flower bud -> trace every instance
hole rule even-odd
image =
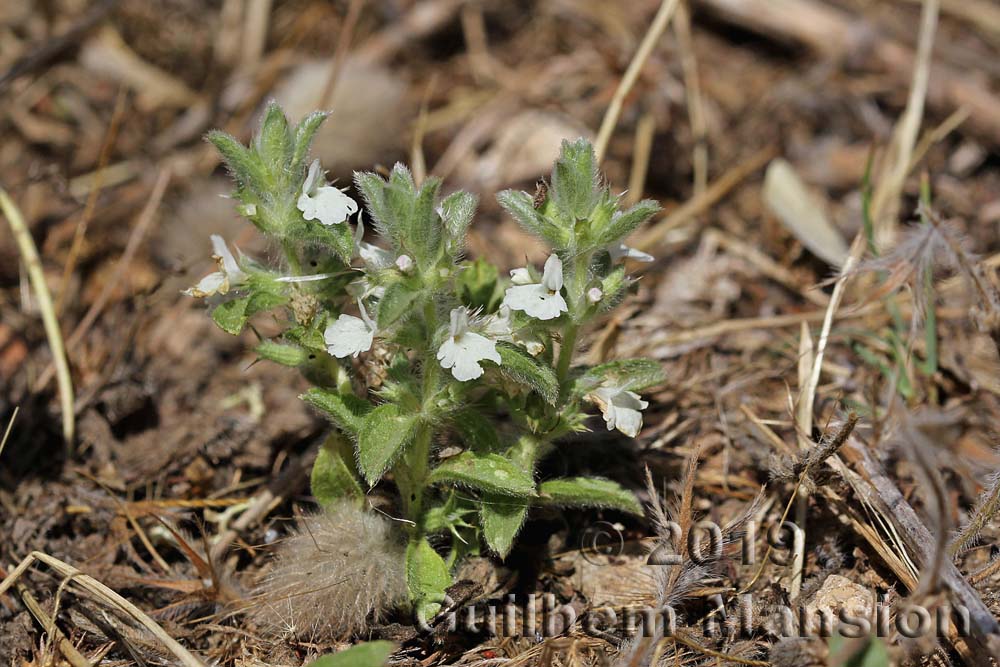
[[[414,266],[412,258],[405,254],[403,254],[396,258],[395,263],[396,266],[402,273],[407,274],[411,272]]]
[[[597,287],[592,287],[594,288],[589,289],[586,296],[587,300],[590,304],[595,304],[599,302],[603,297],[603,293],[601,289]]]

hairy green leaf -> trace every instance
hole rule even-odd
[[[309,353],[298,345],[281,343],[271,340],[264,340],[257,346],[256,351],[258,357],[286,366],[293,367],[297,367],[308,361]]]
[[[328,116],[328,112],[316,111],[305,116],[296,127],[294,133],[294,148],[289,169],[291,174],[301,176],[304,169],[310,146],[315,135],[319,128]]]
[[[272,182],[283,188],[287,187],[288,169],[294,150],[294,139],[285,114],[277,103],[272,101],[266,109],[259,133],[256,138],[256,151],[266,166],[271,176]]]
[[[391,642],[383,640],[378,640],[354,645],[337,653],[324,655],[309,663],[306,667],[384,667],[389,657],[397,647]]]
[[[366,416],[373,410],[369,402],[352,394],[342,394],[332,390],[316,387],[306,391],[300,398],[321,411],[342,431],[356,437],[360,432]]]
[[[312,494],[320,505],[327,505],[346,497],[361,499],[365,495],[354,471],[353,458],[353,446],[341,434],[333,433],[328,437],[319,450],[311,472],[311,488]]]
[[[559,393],[559,385],[557,377],[552,368],[533,357],[520,347],[506,342],[498,342],[496,348],[501,358],[500,372],[512,380],[529,388],[539,393],[545,401],[554,405]]]
[[[539,496],[544,502],[564,507],[584,507],[609,508],[639,515],[643,514],[643,508],[633,493],[623,488],[617,483],[606,479],[577,477],[557,479],[542,482],[539,486]]]
[[[633,391],[637,391],[664,383],[667,378],[661,364],[653,360],[641,358],[617,360],[594,366],[583,373],[575,382],[577,393],[585,393],[608,381],[624,386]]]
[[[207,134],[207,140],[214,145],[222,157],[238,186],[247,188],[260,196],[266,194],[270,186],[267,172],[259,158],[251,151],[232,136],[222,131],[214,130]]]
[[[624,211],[617,211],[599,236],[598,245],[604,247],[619,243],[660,210],[659,204],[652,200],[645,199]]]
[[[471,310],[481,309],[485,313],[493,313],[498,307],[503,295],[499,287],[499,274],[496,266],[481,258],[471,262],[466,262],[461,265],[461,271],[457,274],[456,283],[459,300]]]
[[[528,503],[527,499],[517,498],[495,494],[484,494],[480,512],[481,523],[484,537],[489,547],[503,560],[508,555],[527,515]]]
[[[461,252],[464,244],[466,233],[475,213],[478,201],[475,195],[462,191],[457,191],[443,199],[440,206],[441,216],[448,238],[448,251],[454,256]]]
[[[522,191],[506,190],[497,194],[496,199],[500,204],[514,219],[520,226],[528,232],[542,239],[555,249],[566,249],[569,239],[569,232],[562,229],[534,208],[532,196]]]
[[[406,572],[409,597],[419,618],[425,622],[429,621],[440,611],[447,589],[451,584],[451,577],[446,564],[442,557],[434,550],[424,537],[409,541],[406,552]]]
[[[377,407],[366,416],[358,434],[358,460],[361,473],[370,485],[374,485],[415,434],[417,423],[416,415],[411,414],[407,415],[401,414],[399,407],[391,402]]]
[[[530,474],[497,454],[478,454],[470,451],[466,451],[441,463],[431,473],[428,479],[429,483],[451,482],[468,486],[480,490],[511,496],[526,497],[534,495],[534,482]]]
[[[386,329],[411,312],[414,302],[420,296],[419,285],[407,280],[403,280],[392,284],[387,287],[384,296],[379,300],[377,318],[377,325],[380,330]]]
[[[212,318],[219,327],[228,333],[235,335],[239,334],[245,325],[249,316],[246,311],[252,297],[247,296],[234,299],[221,303],[213,309],[211,314]]]
[[[332,249],[340,260],[346,264],[350,263],[354,253],[354,246],[353,231],[350,225],[345,222],[340,224],[325,225],[315,220],[304,220],[300,219],[294,227],[294,232],[289,234],[308,243],[313,243],[323,247]]]
[[[500,446],[496,425],[492,422],[479,410],[471,408],[458,411],[452,415],[451,420],[462,440],[469,448],[478,452],[486,453],[498,450]]]
[[[558,210],[572,224],[577,220],[588,218],[599,200],[601,192],[598,186],[598,171],[595,153],[591,144],[585,139],[581,138],[571,142],[567,140],[562,141],[561,153],[552,171],[550,194]]]
[[[440,254],[443,237],[442,231],[443,223],[435,208],[435,204],[441,183],[438,178],[428,178],[424,182],[414,198],[412,202],[407,229],[406,247],[410,248],[418,265],[423,268],[427,268],[434,263]]]

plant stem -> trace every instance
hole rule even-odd
[[[577,323],[569,322],[563,332],[557,364],[557,375],[560,385],[566,380],[575,350],[578,331],[578,327]]]
[[[283,239],[282,244],[290,269],[293,275],[301,275],[301,267],[296,250],[293,243],[288,239]]]

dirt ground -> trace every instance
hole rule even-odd
[[[676,635],[653,644],[575,630],[553,637],[492,638],[486,633],[417,632],[402,614],[370,634],[399,642],[392,664],[559,665],[590,664],[999,664],[1000,561],[996,560],[1000,367],[995,268],[1000,262],[1000,3],[985,0],[686,0],[662,3],[674,12],[623,101],[602,165],[610,183],[629,198],[654,197],[665,209],[633,242],[655,256],[626,305],[589,336],[589,360],[645,355],[661,361],[671,381],[650,394],[644,429],[635,441],[594,431],[562,444],[552,470],[598,471],[652,500],[644,469],[681,525],[749,516],[759,525],[757,565],[731,554],[709,568],[648,566],[642,545],[655,543],[656,522],[593,511],[535,513],[506,563],[480,559],[465,565],[469,600],[497,601],[512,593],[549,592],[578,611],[668,600],[681,612]],[[595,137],[661,2],[587,0],[0,0],[0,184],[23,214],[52,295],[71,370],[75,435],[68,447],[53,357],[26,261],[5,218],[0,235],[0,429],[13,421],[0,456],[0,580],[36,550],[83,572],[86,580],[53,562],[35,564],[0,595],[0,665],[182,665],[166,636],[211,665],[297,665],[364,637],[318,642],[278,640],[246,614],[271,549],[300,514],[312,511],[307,472],[329,425],[297,398],[307,384],[290,370],[253,358],[254,331],[233,338],[214,327],[202,304],[179,293],[210,269],[208,236],[217,232],[259,258],[270,252],[225,196],[231,185],[204,133],[220,127],[247,141],[265,101],[275,97],[295,120],[317,107],[333,110],[313,150],[342,185],[358,169],[404,161],[481,196],[469,250],[510,268],[543,258],[542,249],[503,213],[491,195],[505,186],[529,189],[549,170],[562,138]],[[876,598],[887,603],[970,610],[970,632],[906,638],[894,623],[887,637],[835,645],[823,639],[780,640],[777,608]],[[704,618],[746,592],[759,626],[750,634],[711,632]],[[803,529],[802,562],[772,563],[765,529],[788,519]],[[148,614],[164,636],[145,629],[87,582],[98,582]],[[919,225],[960,247],[932,256]],[[933,202],[921,222],[917,214],[922,184]],[[871,214],[875,252],[865,244],[865,213]],[[726,535],[745,545],[746,530]]]

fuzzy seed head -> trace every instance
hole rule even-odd
[[[303,518],[298,528],[278,545],[273,566],[257,590],[252,618],[269,634],[284,639],[294,639],[315,642],[327,642],[357,634],[366,630],[370,622],[378,622],[384,613],[405,601],[404,545],[393,533],[390,521],[375,513],[346,502],[328,508],[317,514]]]

